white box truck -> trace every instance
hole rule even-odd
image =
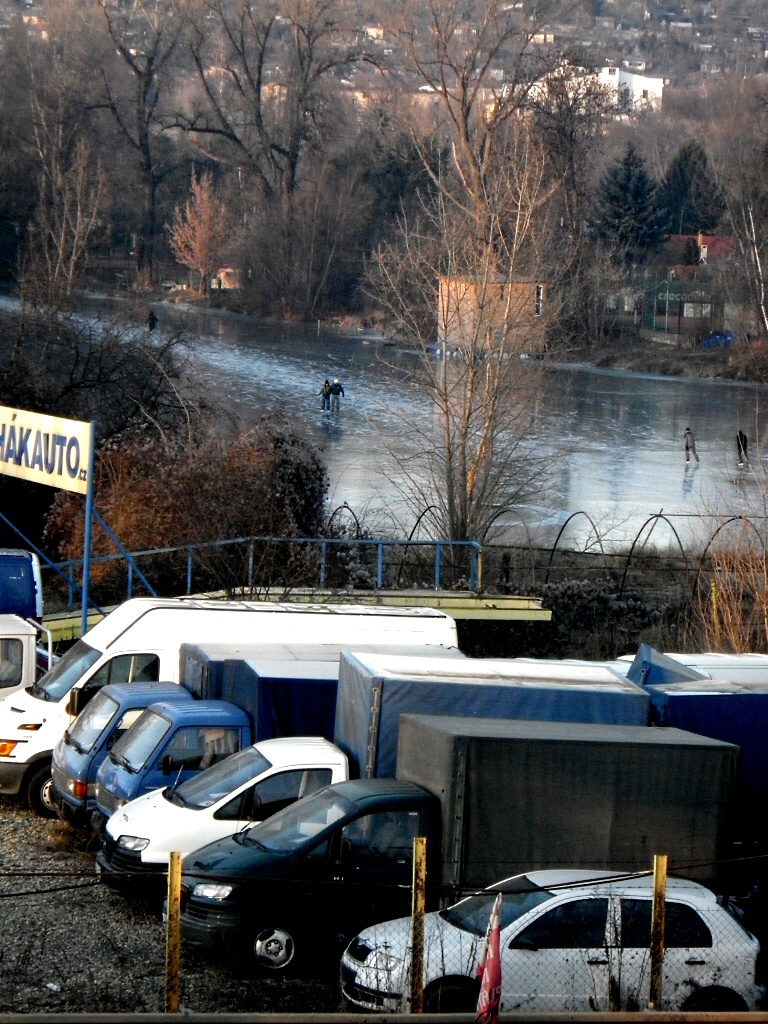
[[[38,683],[0,700],[0,795],[24,794],[30,806],[39,814],[50,817],[56,813],[51,797],[50,769],[53,749],[71,722],[97,691],[109,683],[141,681],[180,682],[180,650],[182,643],[257,643],[360,644],[458,647],[455,621],[440,611],[420,608],[397,609],[338,605],[297,605],[263,602],[136,598],[125,602],[88,631]]]

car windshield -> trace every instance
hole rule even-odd
[[[123,766],[136,773],[142,769],[154,752],[162,739],[171,727],[170,721],[152,709],[146,709],[136,722],[117,742],[111,751],[110,758]]]
[[[101,653],[93,648],[82,640],[78,640],[42,678],[28,690],[31,695],[47,701],[58,701],[69,692],[72,687],[89,668],[101,657]]]
[[[89,753],[104,730],[111,722],[119,710],[119,703],[101,690],[92,700],[77,718],[72,726],[65,735],[68,742],[82,753]]]
[[[244,838],[245,842],[253,842],[271,851],[280,852],[292,851],[315,839],[323,831],[356,811],[356,805],[328,786],[316,793],[298,801],[248,830]]]
[[[439,912],[442,918],[457,928],[482,937],[486,932],[491,912],[498,890],[503,890],[500,927],[503,929],[537,906],[553,897],[554,893],[537,887],[524,875],[496,887],[496,891],[488,890],[475,894],[444,910]]]
[[[171,802],[195,809],[207,808],[272,767],[271,763],[254,747],[249,747],[231,756],[207,769],[175,788],[164,790],[164,797]]]

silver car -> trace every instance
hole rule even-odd
[[[428,1012],[466,1012],[475,1010],[479,989],[476,973],[496,892],[503,891],[500,940],[502,976],[501,1012],[579,1012],[647,1009],[649,997],[650,940],[653,885],[652,877],[569,870],[534,871],[505,880],[444,910],[426,915],[424,941],[424,1009]],[[693,882],[669,877],[665,915],[665,946],[661,1009],[668,1011],[740,1011],[756,1009],[765,992],[757,977],[759,943],[707,888]],[[349,1005],[369,1011],[409,1012],[411,918],[401,918],[367,928],[350,943],[341,959],[342,994]]]

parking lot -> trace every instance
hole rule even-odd
[[[10,798],[0,799],[0,905],[4,939],[0,955],[0,1012],[159,1012],[164,1004],[165,935],[158,902],[131,901],[97,881],[93,871],[94,855],[88,837],[61,822],[42,820]],[[183,955],[181,997],[182,1009],[193,1012],[332,1012],[339,1009],[339,990],[335,979],[319,980],[259,977],[249,963],[212,964]]]

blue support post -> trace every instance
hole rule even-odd
[[[190,547],[187,554],[187,568],[186,591],[187,596],[191,595],[192,581],[192,548]]]
[[[133,575],[133,564],[129,560],[128,565],[127,592],[128,599],[132,598]]]
[[[377,545],[377,588],[381,589],[383,585],[383,558],[384,546],[383,541],[380,540]]]
[[[321,555],[320,578],[320,588],[324,587],[326,574],[326,553],[327,545],[324,538],[321,543]]]
[[[442,545],[439,541],[435,543],[435,589],[439,591],[441,580],[441,557]]]

